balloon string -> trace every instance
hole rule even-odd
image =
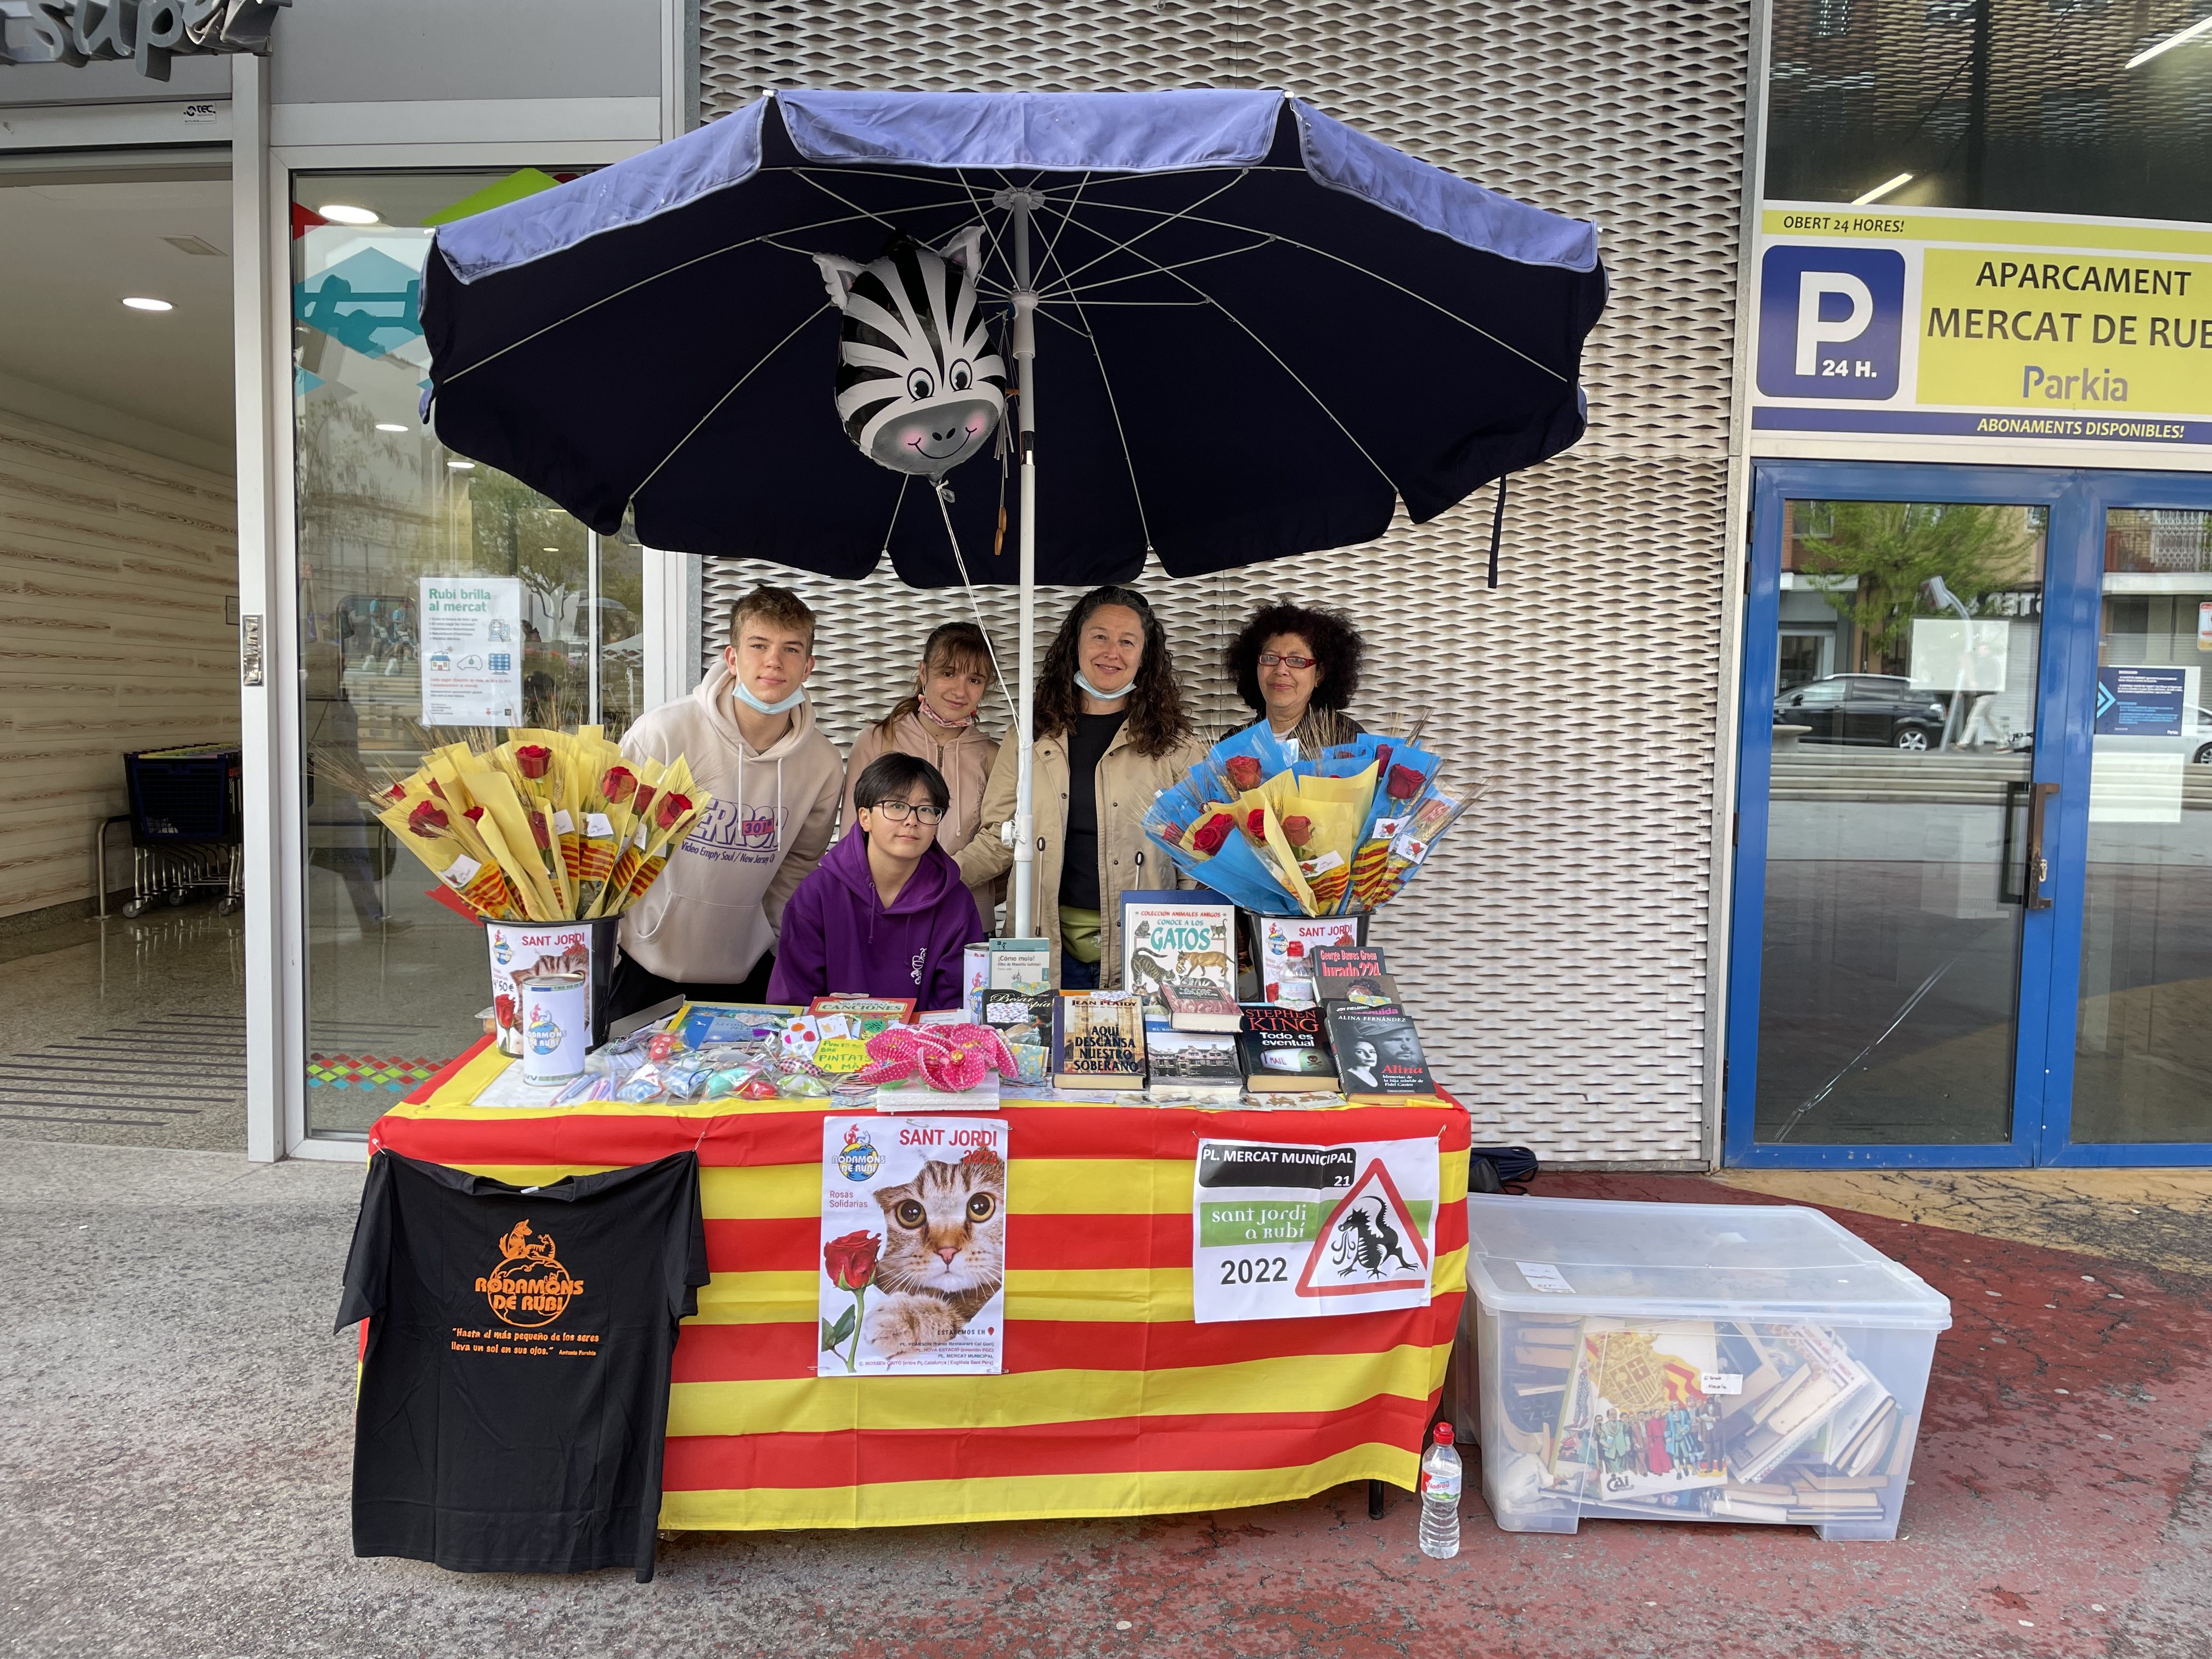
[[[1007,705],[1014,730],[1019,732],[1019,712],[997,657],[991,634],[983,618],[949,512],[951,489],[941,478],[935,480],[933,492],[938,501],[953,556],[973,611],[979,632],[982,634],[994,671]]]

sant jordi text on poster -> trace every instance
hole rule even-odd
[[[1435,1221],[1441,1182],[1438,1145],[1432,1138],[1320,1146],[1200,1139],[1196,1164],[1193,1262],[1195,1322],[1322,1316],[1426,1306],[1431,1300]]]
[[[999,1374],[1004,1367],[1006,1124],[999,1119],[866,1115],[825,1118],[820,1212],[818,1375]]]

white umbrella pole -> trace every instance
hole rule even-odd
[[[1019,609],[1017,788],[1012,888],[1006,934],[1018,938],[1037,937],[1033,763],[1035,676],[1034,617],[1036,591],[1035,342],[1034,314],[1037,297],[1030,283],[1030,214],[1042,198],[1028,190],[998,191],[999,204],[1011,212],[1015,269],[1013,347],[1018,372],[1019,430]]]

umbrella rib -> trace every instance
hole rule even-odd
[[[604,305],[611,303],[661,278],[728,252],[764,243],[773,246],[775,236],[853,222],[852,217],[845,216],[767,233],[728,244],[643,277],[588,303],[476,362],[446,375],[441,385],[447,386],[479,368]]]
[[[1056,289],[1040,296],[1043,301],[1051,301],[1061,300],[1076,301],[1079,295],[1093,293],[1106,287],[1132,281],[1142,280],[1154,273],[1149,270],[1106,278],[1079,289],[1070,286]],[[1196,265],[1256,252],[1277,240],[1270,235],[1262,235],[1261,240],[1243,247],[1196,258],[1158,268],[1163,272],[1171,272]]]
[[[1323,248],[1255,227],[1210,218],[1194,218],[1191,222],[1267,238],[1282,245],[1295,247],[1334,262],[1407,295],[1532,365],[1564,385],[1574,385],[1573,380],[1418,291]],[[1193,210],[1186,209],[1170,216],[1164,210],[1120,204],[1101,203],[1101,206],[1129,212],[1157,215],[1165,220],[1184,217]]]
[[[633,501],[667,464],[760,368],[817,318],[832,308],[826,300],[778,341],[735,381],[629,493]]]
[[[1071,295],[1069,301],[1075,307],[1083,326],[1079,331],[1091,349],[1099,371],[1130,483],[1133,497],[1147,549],[1152,548],[1153,541],[1126,433],[1105,360],[1084,311],[1082,301]],[[1058,234],[1046,249],[1044,263],[1057,265],[1055,252]],[[1060,229],[1064,231],[1074,210],[1075,199],[1072,199],[1063,216]]]
[[[1221,301],[1187,277],[1162,267],[1141,252],[1133,256],[1146,262],[1203,299],[1249,336],[1314,403],[1386,482],[1401,500],[1406,493],[1316,392],[1261,336]]]
[[[1190,215],[1235,186],[1246,174],[1239,171],[1223,185],[1186,207],[1170,214],[1158,210],[1152,210],[1160,214],[1160,222],[1126,241],[1118,241],[1091,227],[1092,232],[1109,242],[1109,251],[1071,271],[1063,270],[1063,284],[1070,285],[1085,271],[1118,252],[1129,252],[1136,242],[1179,219]],[[1246,234],[1265,236],[1269,234],[1254,229]],[[1107,206],[1120,206],[1110,203]]]

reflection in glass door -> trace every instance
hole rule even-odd
[[[1778,582],[1768,638],[1775,672],[1765,818],[1743,840],[1763,851],[1755,1078],[1750,1101],[1755,1144],[1854,1147],[1998,1146],[2011,1140],[2024,919],[2016,851],[2031,794],[2048,509],[2033,502],[1780,499]]]
[[[2212,512],[2112,507],[2106,514],[2085,846],[2079,993],[2072,1084],[2071,1141],[2078,1143],[2200,1143],[2212,1140],[2212,712],[2206,709],[2203,666],[2212,659]]]

